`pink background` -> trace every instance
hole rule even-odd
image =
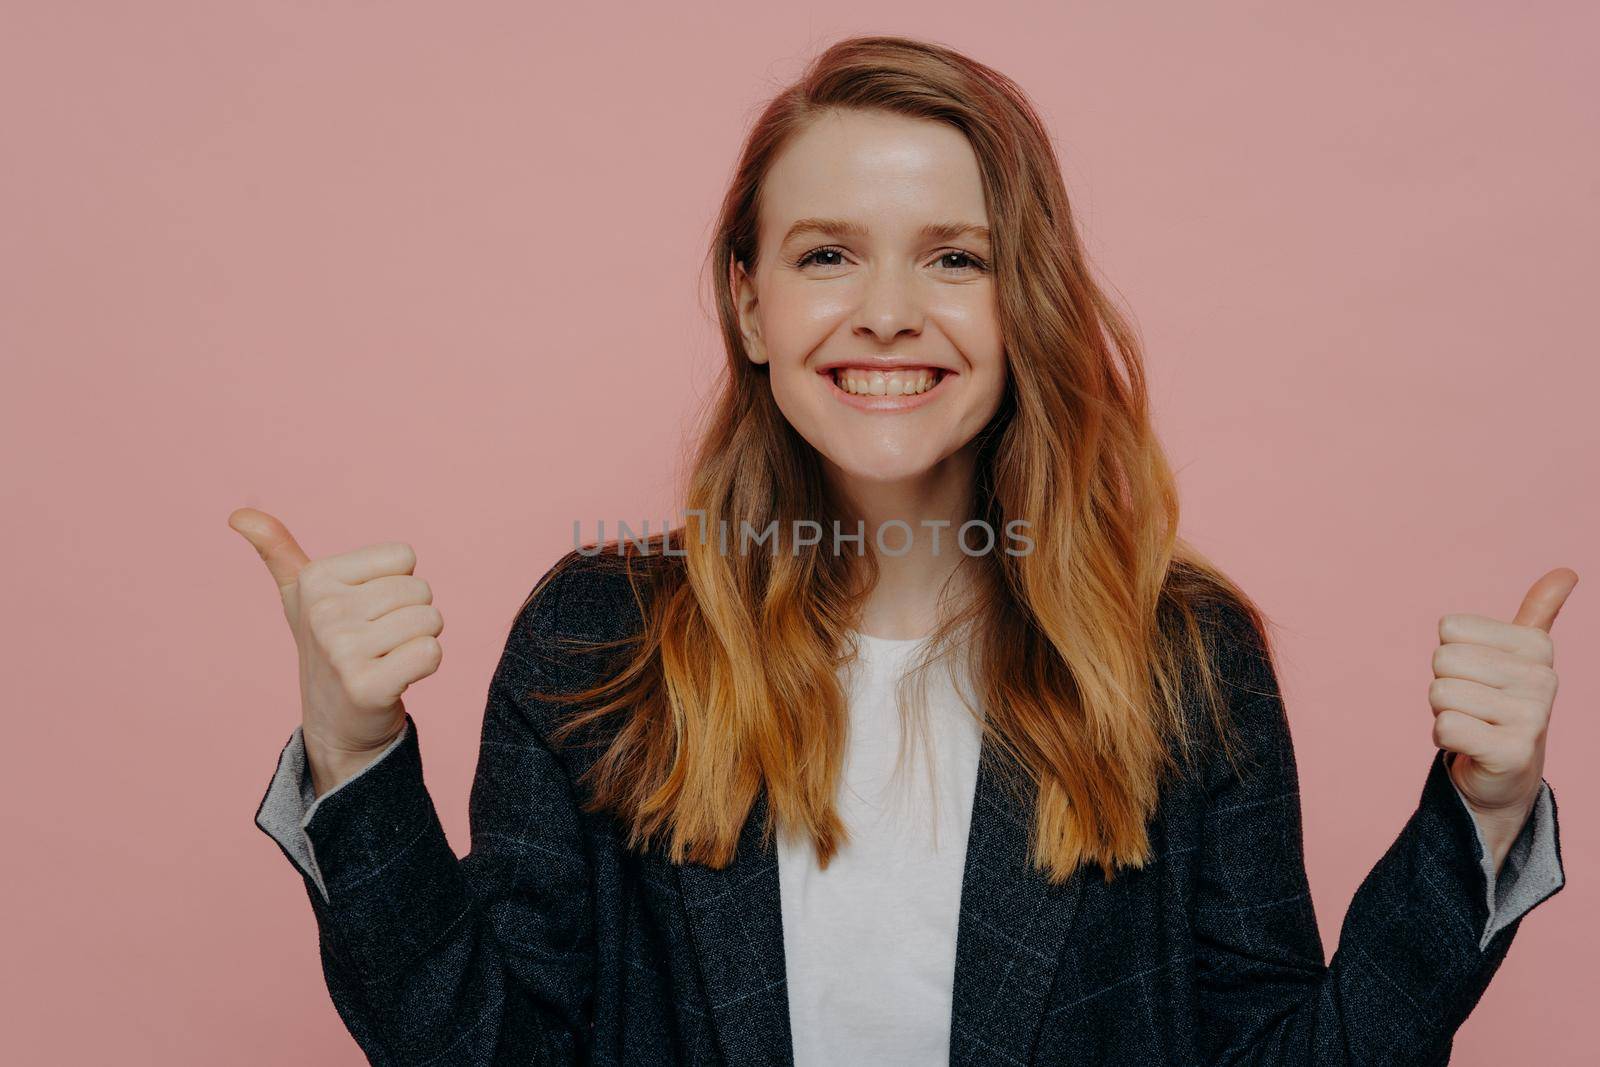
[[[513,612],[582,520],[668,516],[681,445],[722,357],[694,273],[747,120],[812,53],[849,32],[898,32],[951,44],[1019,79],[1050,123],[1093,257],[1133,310],[1147,344],[1159,427],[1182,477],[1188,531],[1282,623],[1282,675],[1301,763],[1309,872],[1330,954],[1351,894],[1414,808],[1433,749],[1426,693],[1439,615],[1468,610],[1510,619],[1528,585],[1558,564],[1584,576],[1555,629],[1562,680],[1546,766],[1563,814],[1567,889],[1534,912],[1457,1043],[1456,1064],[1580,1063],[1592,1048],[1596,908],[1596,646],[1600,616],[1593,302],[1600,234],[1593,5],[1187,4],[972,4],[638,5],[235,3],[8,3],[1,52],[0,349],[5,355],[6,674],[4,1027],[10,1063],[360,1063],[322,983],[313,915],[297,873],[251,820],[299,709],[293,651],[274,586],[226,515],[245,503],[279,514],[314,557],[388,539],[409,540],[447,618],[444,666],[407,696],[424,729],[428,781],[453,842],[466,849],[466,806],[487,682]]]

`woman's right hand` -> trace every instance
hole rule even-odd
[[[231,512],[228,522],[256,549],[278,587],[284,610],[298,650],[303,737],[316,792],[319,797],[363,769],[402,732],[406,712],[400,697],[409,685],[436,672],[443,655],[438,639],[444,624],[427,582],[412,575],[417,558],[409,543],[386,542],[311,561],[279,519],[249,506]]]

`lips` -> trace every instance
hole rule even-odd
[[[909,366],[886,369],[843,366],[832,368],[829,372],[835,384],[841,391],[858,396],[914,396],[931,390],[947,372],[940,368],[927,366],[919,367]]]
[[[902,364],[890,367],[868,364],[840,364],[819,369],[818,374],[828,381],[830,394],[847,405],[863,411],[884,413],[910,410],[921,406],[944,394],[948,382],[957,374],[945,368],[930,365]]]

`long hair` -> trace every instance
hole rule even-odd
[[[1184,704],[1196,685],[1231,758],[1230,730],[1198,611],[1207,603],[1232,603],[1264,637],[1263,615],[1231,581],[1177,535],[1178,505],[1173,475],[1152,428],[1140,348],[1133,330],[1090,275],[1049,135],[1020,89],[1009,78],[946,47],[898,36],[862,36],[835,42],[768,104],[751,127],[720,211],[707,259],[728,362],[687,479],[684,515],[701,517],[653,539],[604,542],[599,556],[628,572],[644,618],[638,632],[606,644],[619,656],[596,685],[576,692],[535,694],[575,707],[551,734],[556,743],[606,722],[604,749],[582,776],[585,810],[612,813],[626,829],[628,848],[662,846],[674,861],[725,867],[763,782],[770,800],[765,836],[778,824],[809,835],[822,867],[849,837],[835,809],[848,717],[839,674],[861,606],[877,577],[875,561],[796,542],[778,551],[726,551],[718,531],[790,530],[798,519],[827,521],[841,514],[813,448],[790,426],[773,399],[766,368],[746,358],[730,275],[735,262],[755,268],[762,182],[781,150],[809,124],[834,109],[872,109],[949,124],[966,135],[978,159],[992,234],[993,272],[1009,374],[1000,409],[976,441],[975,516],[999,531],[1012,519],[1028,519],[1035,549],[1024,555],[995,551],[961,560],[969,592],[929,638],[929,659],[959,640],[970,660],[986,738],[1036,805],[1029,855],[1054,883],[1092,859],[1110,880],[1118,867],[1143,867],[1152,857],[1147,825],[1168,779],[1190,764],[1198,734]]]

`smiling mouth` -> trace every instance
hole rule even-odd
[[[916,396],[932,390],[949,373],[941,368],[927,367],[901,368],[888,371],[849,367],[838,367],[828,372],[836,386],[846,394],[864,397],[887,397]]]

